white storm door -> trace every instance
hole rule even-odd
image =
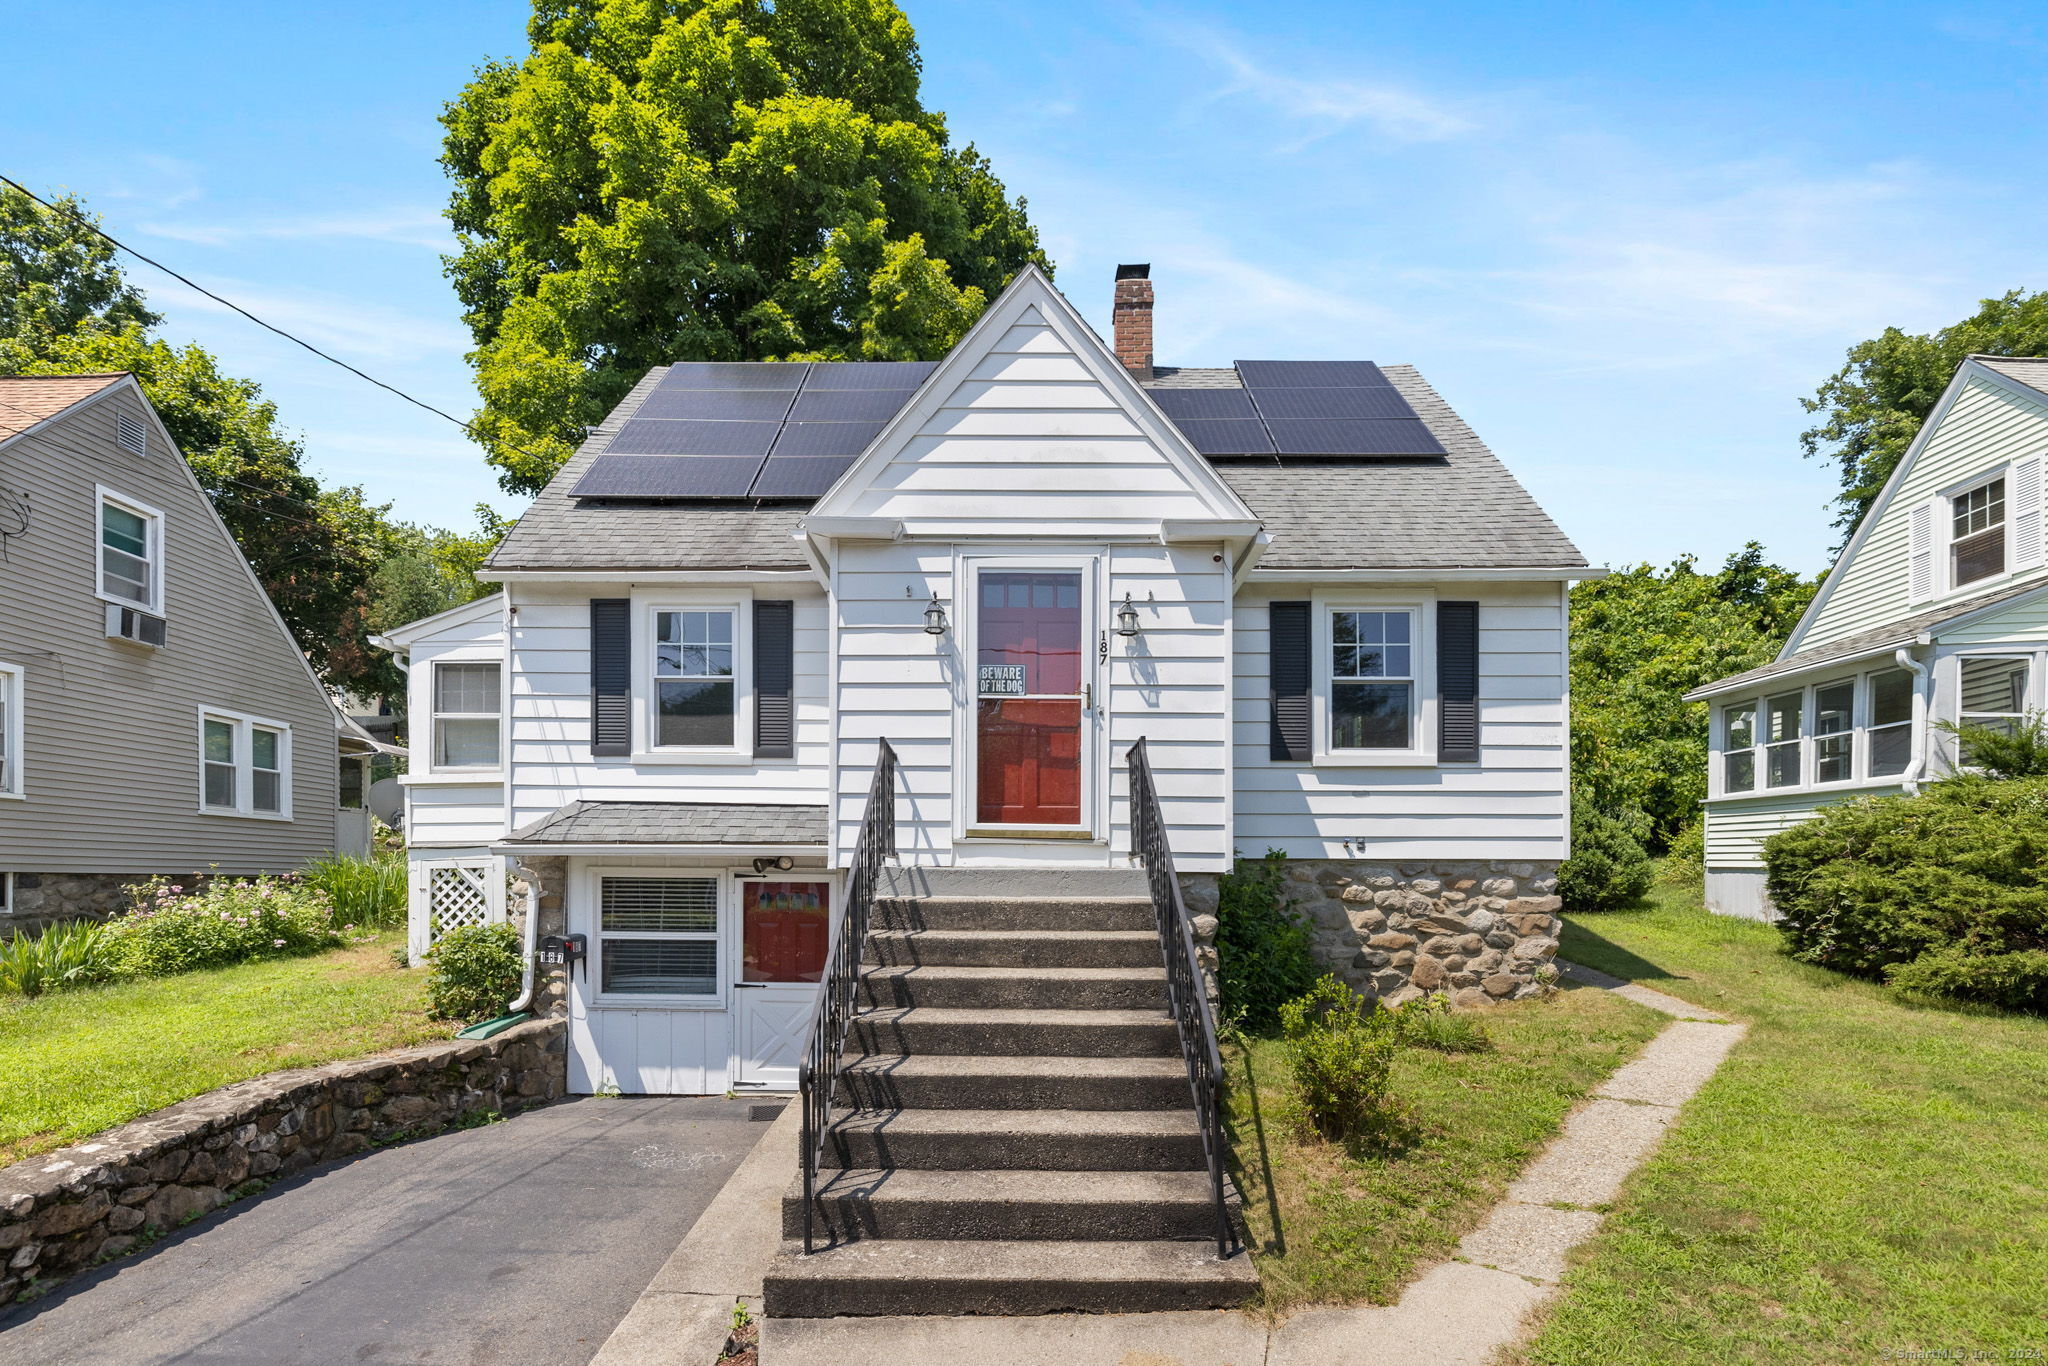
[[[794,1090],[798,1083],[798,1068],[808,1041],[830,944],[834,890],[831,882],[816,874],[772,879],[741,876],[735,879],[740,927],[739,960],[732,985],[735,1085],[768,1090]]]

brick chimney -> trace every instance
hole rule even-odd
[[[1147,381],[1153,377],[1153,316],[1154,290],[1149,277],[1149,264],[1124,264],[1117,267],[1113,312],[1113,346],[1117,358],[1138,381]]]

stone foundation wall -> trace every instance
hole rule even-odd
[[[56,921],[83,918],[105,919],[126,909],[131,902],[125,888],[148,881],[150,873],[97,874],[15,872],[13,881],[14,891],[11,913],[0,917],[0,932],[37,932]]]
[[[1286,895],[1296,912],[1309,918],[1317,961],[1368,997],[1395,1004],[1441,990],[1459,1007],[1520,998],[1542,991],[1550,976],[1561,927],[1554,861],[1383,865],[1335,859],[1288,861]],[[1217,882],[1215,874],[1185,874],[1180,881],[1205,966],[1213,968]]]
[[[0,1168],[0,1305],[131,1248],[149,1231],[167,1231],[222,1204],[257,1183],[360,1153],[380,1143],[442,1131],[455,1122],[492,1112],[507,1113],[560,1098],[566,1090],[566,1042],[563,1021],[536,1019],[484,1041],[448,1040],[372,1057],[265,1075],[184,1101],[74,1146]]]
[[[539,923],[534,937],[567,934],[566,895],[568,860],[563,857],[525,857],[516,861],[509,890],[508,917],[511,924],[524,935],[526,917],[534,903],[537,885]],[[545,1017],[565,1017],[567,1013],[566,977],[561,969],[537,969],[535,996],[529,1008],[537,1015]]]

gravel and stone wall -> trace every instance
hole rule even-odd
[[[1427,993],[1443,992],[1459,1007],[1520,998],[1542,991],[1551,977],[1561,927],[1554,861],[1383,865],[1351,860],[1289,860],[1285,894],[1296,912],[1310,920],[1316,959],[1364,995],[1395,1005]],[[1217,884],[1214,873],[1182,876],[1183,893],[1205,966],[1214,970]]]
[[[173,1105],[82,1143],[0,1169],[0,1305],[132,1248],[152,1231],[167,1231],[252,1189],[252,1184],[358,1154],[380,1143],[438,1132],[462,1120],[494,1112],[507,1113],[562,1097],[567,1083],[564,1023],[535,1019],[484,1041],[448,1040],[376,1056],[269,1074]]]

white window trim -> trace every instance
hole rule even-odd
[[[91,532],[92,570],[95,594],[100,600],[160,617],[164,617],[164,585],[166,574],[166,518],[163,512],[106,486],[96,484]],[[104,588],[102,506],[108,502],[145,519],[149,533],[150,599],[146,604],[108,592]]]
[[[1398,595],[1346,594],[1339,596],[1315,596],[1312,600],[1312,765],[1324,767],[1433,767],[1437,765],[1437,693],[1434,594],[1419,595],[1412,590]],[[1331,707],[1333,663],[1332,614],[1338,611],[1403,611],[1411,613],[1412,677],[1415,690],[1410,747],[1403,749],[1334,749],[1331,744]]]
[[[590,926],[586,986],[590,1006],[617,1009],[645,1007],[686,1010],[723,1011],[730,1007],[734,981],[738,975],[737,923],[739,901],[732,869],[623,865],[588,869],[585,875],[584,890]],[[602,880],[608,878],[709,879],[717,882],[718,927],[714,935],[650,932],[617,932],[620,938],[649,937],[710,940],[716,945],[717,991],[710,995],[635,993],[605,993],[601,988],[605,936],[602,918]]]
[[[1905,774],[1874,775],[1870,771],[1874,679],[1897,668],[1887,663],[1879,667],[1717,701],[1710,728],[1709,801],[1741,801],[1832,794],[1864,788],[1898,787],[1905,782]],[[1820,782],[1817,777],[1819,735],[1815,732],[1819,692],[1846,683],[1854,685],[1849,734],[1853,736],[1850,777]],[[1766,707],[1769,700],[1796,692],[1802,697],[1799,743],[1801,782],[1776,788],[1767,785]],[[1754,709],[1754,742],[1747,750],[1755,756],[1754,786],[1743,790],[1730,790],[1726,784],[1726,757],[1743,751],[1727,749],[1727,716],[1732,709],[1746,706]],[[2025,651],[1986,649],[1972,652],[2012,657]],[[1912,726],[1911,719],[1891,725]]]
[[[2048,652],[2038,645],[1986,643],[1956,650],[1941,662],[1948,672],[1946,687],[1937,691],[1937,698],[1945,694],[1942,719],[1959,726],[1963,724],[1962,672],[1964,661],[1974,658],[2024,659],[2028,668],[2026,693],[2019,713],[1971,713],[1976,716],[1996,716],[2015,715],[2022,718],[2044,712],[2044,692],[2048,687]],[[1962,765],[1956,736],[1944,736],[1947,761],[1957,770],[1978,771],[1972,766]]]
[[[196,710],[198,813],[202,815],[286,822],[293,820],[293,732],[288,723],[201,704]],[[205,725],[208,720],[225,721],[234,726],[234,764],[236,776],[236,804],[233,808],[208,805],[205,800]],[[279,733],[279,811],[258,810],[254,805],[252,728],[258,727]]]
[[[427,691],[425,712],[429,719],[428,753],[428,773],[458,775],[468,779],[483,779],[502,774],[506,766],[507,724],[506,690],[508,670],[500,657],[472,658],[451,655],[427,660]],[[451,665],[463,666],[492,665],[499,669],[496,711],[488,713],[443,713],[438,708],[438,675],[441,668]],[[478,719],[486,716],[496,721],[498,727],[497,758],[489,765],[449,765],[438,763],[440,723],[444,718]]]
[[[0,918],[14,914],[16,902],[15,874],[10,871],[0,871]]]
[[[631,686],[633,751],[628,762],[691,764],[759,764],[754,755],[753,656],[751,594],[736,597],[728,593],[700,600],[673,594],[634,600]],[[654,670],[657,613],[668,611],[700,612],[725,611],[733,614],[734,682],[734,743],[723,746],[658,746],[652,742],[656,731],[656,698]]]
[[[0,701],[6,702],[4,722],[0,722],[0,746],[4,746],[7,768],[4,780],[0,780],[0,799],[23,801],[26,797],[24,742],[25,725],[24,721],[26,682],[26,670],[21,666],[0,662]]]

